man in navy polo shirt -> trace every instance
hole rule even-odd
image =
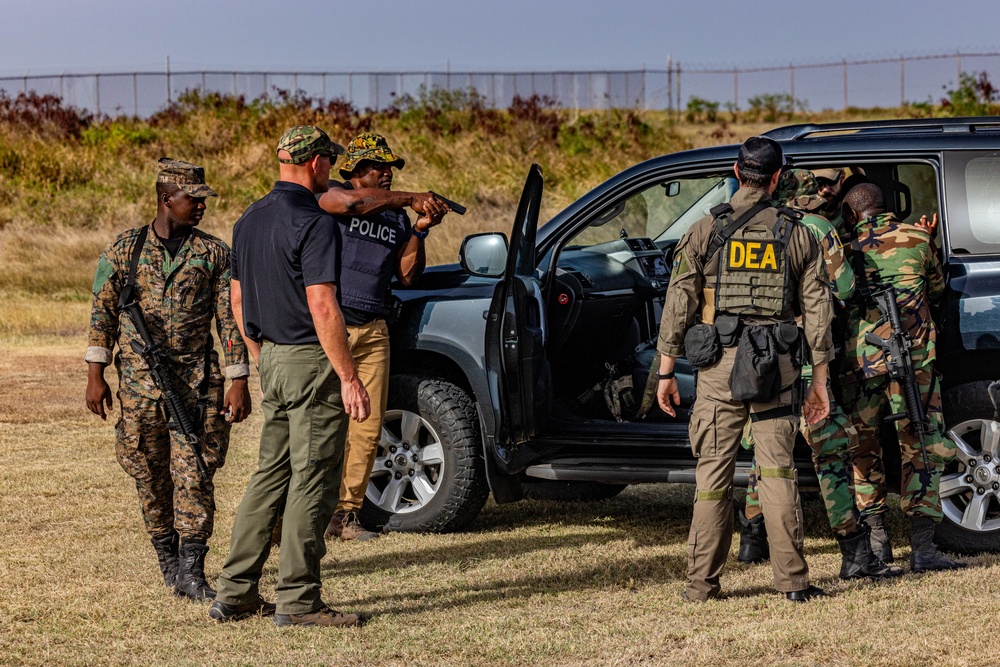
[[[404,287],[417,280],[425,266],[424,240],[449,210],[446,204],[430,193],[391,192],[393,169],[402,169],[405,161],[392,152],[383,136],[368,131],[353,139],[348,147],[346,161],[339,171],[346,180],[343,184],[331,180],[329,190],[318,197],[320,206],[337,216],[342,237],[340,297],[352,355],[371,398],[372,418],[364,422],[350,424],[346,445],[338,505],[326,531],[326,538],[363,541],[376,537],[376,533],[366,530],[358,520],[380,438],[388,391],[389,357],[389,338],[386,319],[392,313],[390,283],[394,275]],[[412,226],[403,206],[410,206],[419,216]]]
[[[326,190],[332,158],[344,151],[321,130],[311,126],[295,126],[284,133],[277,146],[280,176],[272,191],[248,208],[234,227],[232,261],[232,308],[241,332],[260,371],[265,422],[261,432],[259,466],[250,481],[233,525],[231,549],[220,578],[216,600],[209,612],[211,618],[225,622],[274,612],[276,625],[352,626],[361,622],[358,615],[331,610],[321,599],[320,562],[326,551],[323,532],[336,506],[348,417],[360,422],[370,415],[369,398],[348,347],[347,334],[338,301],[340,240],[339,227],[317,204],[315,195]],[[282,506],[284,510],[276,605],[264,602],[257,591],[261,572],[270,550],[271,534]]]

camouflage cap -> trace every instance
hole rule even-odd
[[[187,162],[166,157],[161,157],[158,161],[159,171],[157,177],[157,183],[165,183],[177,185],[182,191],[193,197],[203,198],[217,195],[205,182],[204,168]]]
[[[285,151],[289,154],[289,158],[278,157],[279,162],[285,164],[302,164],[317,155],[328,155],[332,157],[346,152],[344,147],[331,141],[328,135],[322,130],[314,126],[300,125],[288,129],[280,138],[277,145],[276,152]]]
[[[813,173],[805,169],[793,169],[785,170],[781,175],[774,196],[775,201],[785,203],[802,196],[809,196],[818,194],[818,186]]]
[[[402,169],[405,163],[404,159],[392,153],[384,136],[376,133],[368,132],[361,134],[350,142],[347,148],[347,159],[339,171],[344,178],[349,178],[359,163],[364,160],[368,160],[392,164],[398,169]]]

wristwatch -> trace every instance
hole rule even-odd
[[[656,375],[658,380],[667,380],[675,378],[675,371],[671,371],[666,373],[657,373]]]
[[[429,234],[429,229],[422,232],[413,227],[411,230],[412,235],[420,239],[426,239]]]

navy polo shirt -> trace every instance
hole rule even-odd
[[[235,225],[233,235],[231,270],[232,278],[239,281],[242,294],[243,318],[246,335],[257,343],[266,340],[279,344],[315,344],[319,342],[308,306],[305,290],[306,286],[324,283],[339,283],[340,263],[340,232],[332,217],[320,208],[313,193],[305,187],[285,181],[278,181],[271,192],[250,206]]]

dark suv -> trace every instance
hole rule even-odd
[[[695,391],[689,368],[680,367],[683,404],[676,420],[654,408],[641,419],[636,416],[662,311],[673,247],[692,224],[738,189],[732,170],[738,145],[684,151],[640,163],[601,184],[539,228],[538,217],[543,178],[537,165],[530,169],[509,242],[503,234],[474,234],[463,241],[459,265],[431,267],[415,289],[397,290],[403,309],[393,328],[389,408],[362,515],[363,522],[396,530],[443,531],[461,528],[477,515],[491,492],[498,504],[526,497],[574,500],[610,498],[631,483],[694,481],[694,463],[687,437],[687,411]],[[989,386],[1000,374],[1000,118],[961,118],[790,126],[770,131],[793,165],[808,168],[856,166],[884,190],[889,207],[904,221],[939,212],[941,220],[936,240],[947,275],[947,292],[939,311],[938,369],[942,372],[945,418],[959,453],[941,481],[945,518],[938,531],[939,544],[961,553],[1000,548],[1000,424]],[[816,485],[808,450],[802,445],[798,465],[804,488]],[[898,448],[890,429],[882,440],[888,461],[899,460]],[[603,394],[620,399],[617,419]],[[745,481],[747,460],[739,471]]]

